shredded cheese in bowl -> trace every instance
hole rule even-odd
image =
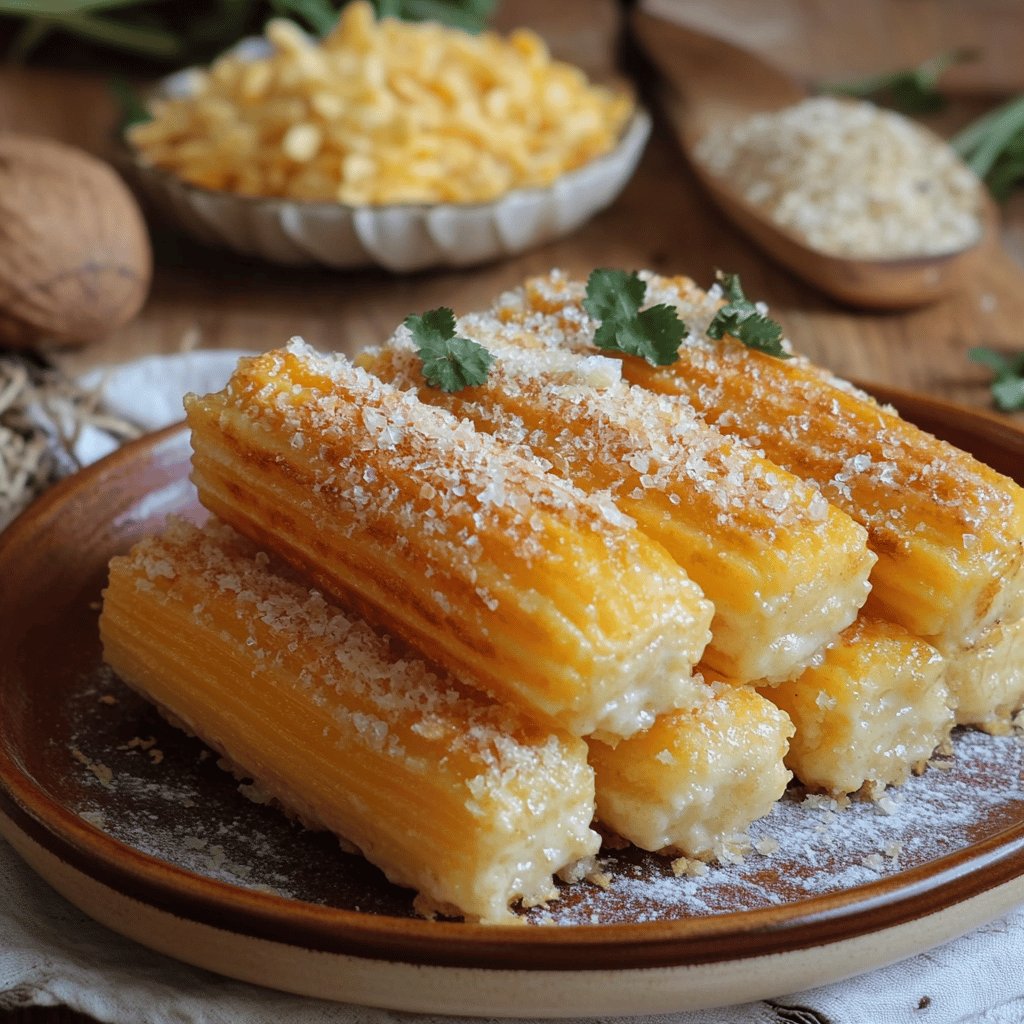
[[[941,138],[909,119],[866,102],[817,97],[772,113],[759,114],[731,127],[724,125],[704,136],[697,149],[697,158],[715,175],[728,180],[748,202],[764,211],[778,224],[803,237],[814,248],[829,255],[868,259],[889,259],[938,255],[965,249],[980,239],[982,187],[978,179]]]
[[[288,21],[276,19],[266,26],[270,55],[249,60],[235,53],[225,55],[207,71],[194,71],[187,95],[154,101],[152,121],[131,128],[128,139],[144,161],[196,186],[245,195],[336,202],[354,206],[486,202],[520,187],[543,187],[615,148],[635,107],[630,96],[590,83],[580,69],[552,59],[540,37],[525,29],[504,38],[489,32],[476,37],[432,23],[412,24],[389,19],[376,21],[369,2],[349,3],[334,30],[318,43]]]

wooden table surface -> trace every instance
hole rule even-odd
[[[748,293],[768,301],[798,348],[844,375],[928,392],[980,407],[989,404],[984,371],[967,361],[966,350],[977,343],[1013,350],[1024,346],[1024,189],[1005,207],[1002,243],[959,295],[932,307],[903,315],[854,312],[819,296],[753,249],[704,199],[682,160],[668,125],[659,118],[638,173],[616,204],[570,238],[510,261],[468,271],[443,271],[399,277],[372,271],[353,273],[275,268],[191,245],[161,228],[156,232],[157,266],[151,297],[136,321],[87,350],[57,356],[71,372],[152,352],[171,352],[192,346],[270,348],[299,333],[317,347],[350,351],[383,338],[406,314],[445,304],[466,312],[530,274],[557,265],[584,275],[596,265],[687,273],[709,283],[716,267],[741,272]],[[865,0],[859,5],[822,0],[678,0],[687,21],[768,53],[779,63],[808,81],[886,69],[922,59],[952,45],[969,43],[983,50],[983,58],[950,76],[957,98],[935,126],[948,131],[1011,92],[1024,91],[1024,11],[1018,0],[975,0],[968,9],[958,0]],[[54,136],[102,154],[108,153],[116,116],[102,79],[51,71],[0,69],[0,127]],[[501,22],[533,24],[548,36],[557,52],[600,73],[612,61],[617,13],[613,0],[575,0],[553,5],[543,0],[505,0]],[[55,1024],[86,1020],[60,1008],[0,1013],[2,1024]]]

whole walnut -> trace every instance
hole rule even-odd
[[[0,132],[0,347],[27,347],[44,340],[79,345],[104,336],[136,314],[146,298],[152,271],[152,253],[144,221],[134,198],[115,171],[100,160],[76,148],[52,140]]]

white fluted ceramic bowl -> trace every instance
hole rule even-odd
[[[650,115],[638,106],[615,149],[558,178],[551,186],[517,189],[487,203],[462,204],[446,203],[355,207],[338,203],[244,196],[195,186],[147,162],[129,146],[131,157],[128,173],[151,206],[198,241],[281,264],[298,265],[320,264],[341,269],[374,266],[401,273],[443,266],[469,266],[515,255],[573,232],[617,197],[636,168],[651,129]],[[194,72],[191,68],[162,80],[156,95],[185,96],[194,88]],[[252,60],[266,52],[262,39],[243,40],[232,52]]]

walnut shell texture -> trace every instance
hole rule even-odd
[[[111,167],[83,151],[52,140],[0,132],[0,346],[27,347],[42,341],[81,345],[104,336],[133,317],[145,302],[152,271],[152,253],[144,219],[130,191]]]

